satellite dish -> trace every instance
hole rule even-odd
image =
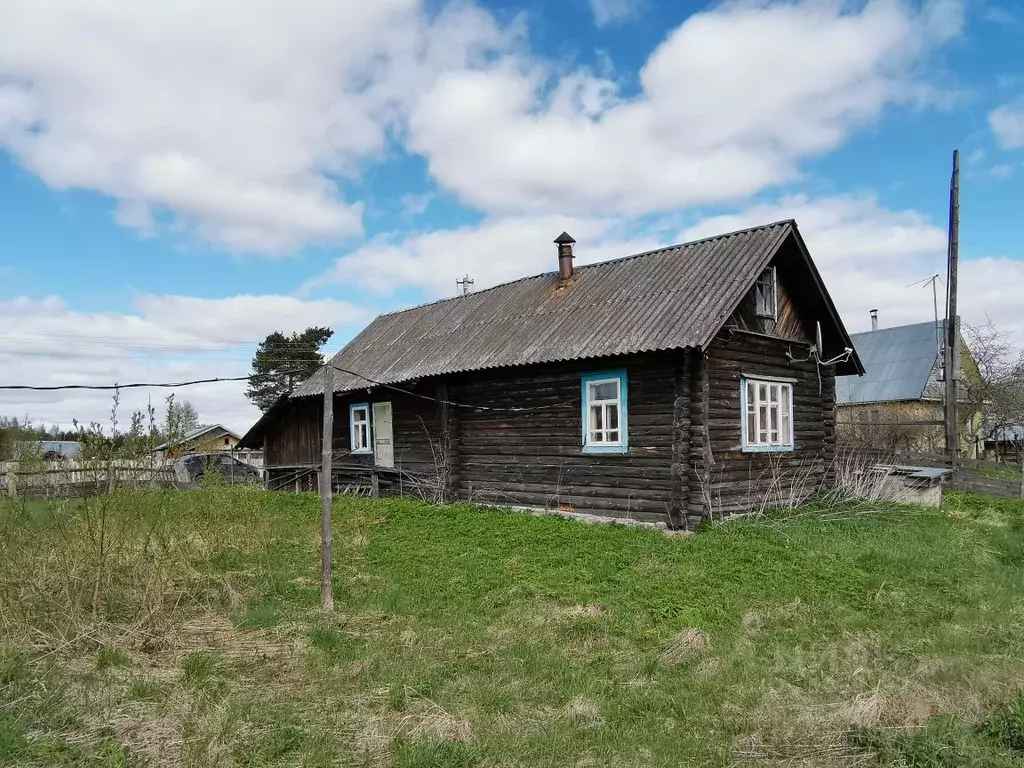
[[[823,350],[823,345],[821,323],[816,321],[816,347],[815,347],[817,358],[819,361],[823,359],[824,355]]]

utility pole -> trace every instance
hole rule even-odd
[[[321,607],[325,612],[333,611],[332,579],[332,506],[333,422],[333,366],[329,361],[324,370],[323,434],[322,439],[322,463],[320,477],[320,487],[322,506],[321,529],[322,549]]]
[[[947,312],[945,356],[945,404],[946,448],[952,470],[957,470],[958,436],[957,411],[957,386],[959,377],[958,322],[957,296],[958,284],[959,208],[959,150],[953,150],[953,172],[951,176],[948,251]]]
[[[467,272],[464,278],[457,279],[457,286],[461,287],[463,295],[467,295],[471,290],[475,282],[470,277]]]

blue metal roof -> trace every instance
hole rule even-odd
[[[866,370],[864,376],[843,376],[837,378],[837,404],[850,404],[915,400],[921,399],[938,359],[936,322],[921,323],[876,330],[852,335],[853,344]],[[944,327],[944,322],[940,321],[940,327]]]

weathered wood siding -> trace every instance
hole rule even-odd
[[[322,401],[313,397],[291,401],[288,408],[274,428],[267,433],[264,444],[264,459],[266,467],[305,464],[313,464],[319,461],[320,453],[320,437],[322,430]]]
[[[835,447],[834,401],[835,379],[830,368],[820,368],[812,361],[806,361],[808,347],[785,340],[739,331],[725,331],[710,345],[706,357],[697,362],[693,377],[691,412],[691,459],[693,463],[696,485],[691,484],[691,495],[698,492],[700,500],[687,505],[691,522],[707,511],[715,516],[732,514],[788,499],[791,494],[799,496],[816,488],[822,483],[834,457]],[[794,378],[794,452],[746,453],[742,451],[741,379],[743,375]],[[786,353],[790,353],[801,362],[789,361]]]
[[[757,315],[755,293],[749,290],[725,326],[729,327],[756,332],[796,341],[813,342],[815,335],[813,324],[807,321],[806,313],[802,311],[796,298],[799,294],[799,286],[795,284],[790,272],[786,268],[786,260],[777,259],[773,264],[776,268],[777,318],[773,319]]]
[[[461,499],[523,505],[633,518],[666,523],[684,491],[686,470],[673,443],[673,432],[683,432],[689,400],[679,403],[676,378],[684,374],[685,352],[629,356],[610,360],[594,360],[479,373],[449,383],[452,400],[470,407],[457,407],[459,456],[452,484]],[[627,370],[629,451],[624,454],[583,454],[582,447],[581,375],[621,369]],[[516,413],[513,408],[531,409]]]

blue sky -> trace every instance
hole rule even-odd
[[[643,0],[445,2],[308,0],[304,4],[184,1],[165,8],[96,0],[46,4],[0,1],[0,309],[0,370],[5,383],[102,383],[244,374],[255,343],[268,332],[329,323],[336,349],[376,313],[454,293],[456,278],[468,272],[479,287],[554,268],[553,237],[566,228],[576,237],[582,263],[781,218],[796,217],[851,332],[866,328],[868,308],[878,306],[885,325],[929,318],[932,295],[912,283],[943,270],[951,150],[962,150],[963,313],[969,322],[993,321],[1024,343],[1019,294],[1024,281],[1024,244],[1015,225],[1024,203],[1024,11],[1010,1],[921,0],[683,3]],[[0,411],[52,422],[108,419],[106,396],[0,394]],[[184,391],[206,420],[244,430],[256,415],[233,384]],[[132,392],[121,407],[138,407],[147,395]]]

